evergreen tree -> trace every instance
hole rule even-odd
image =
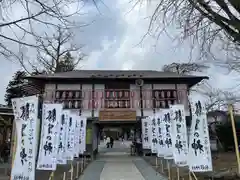
[[[70,52],[67,52],[65,55],[59,62],[56,66],[56,68],[55,72],[65,72],[74,70],[74,69],[76,65],[74,62],[75,62],[75,61]]]
[[[14,75],[12,80],[9,83],[6,89],[5,99],[5,103],[6,102],[8,106],[11,106],[11,99],[13,98],[25,96],[24,95],[23,91],[18,87],[17,86],[24,83],[24,77],[26,77],[26,75],[27,75],[25,71],[17,71]]]

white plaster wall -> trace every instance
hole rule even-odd
[[[82,106],[83,108],[81,112],[81,115],[87,117],[91,117],[91,108],[89,108],[89,100],[91,99],[92,85],[90,84],[82,84],[82,89],[83,97]]]
[[[131,94],[130,101],[132,109],[136,110],[136,114],[137,116],[141,116],[141,110],[137,107],[140,107],[139,101],[140,99],[140,88],[138,87],[134,84],[130,84],[130,88]]]
[[[104,84],[96,84],[94,85],[95,87],[95,95],[94,93],[95,104],[97,108],[95,108],[94,112],[94,116],[97,117],[99,116],[99,110],[104,108],[104,98],[105,92],[104,94],[105,86]]]
[[[157,89],[161,90],[162,88],[162,90],[167,89],[175,89],[175,84],[153,84],[153,89]]]
[[[145,84],[142,86],[142,90],[143,94],[142,92],[143,97],[142,95],[143,101],[143,116],[149,116],[153,115],[154,112],[152,106],[152,98],[151,100],[152,94],[152,84]]]
[[[58,90],[80,90],[81,88],[81,84],[58,84],[57,87]]]
[[[54,84],[45,84],[44,99],[45,102],[49,102],[53,101],[54,98],[55,100],[55,89],[56,85]]]
[[[185,111],[185,115],[188,116],[190,116],[189,105],[188,98],[187,89],[187,85],[185,84],[179,84],[177,85],[178,93],[179,103],[182,104],[184,104]]]

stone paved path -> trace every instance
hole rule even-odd
[[[91,163],[86,169],[83,174],[80,178],[80,180],[166,180],[166,178],[156,173],[154,169],[140,157],[134,157],[129,155],[129,143],[123,143],[118,141],[114,144],[114,148],[110,149],[106,148],[104,145],[100,145],[101,149],[99,149],[100,153],[98,159]]]

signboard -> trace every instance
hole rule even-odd
[[[136,120],[136,111],[130,110],[121,110],[111,109],[113,110],[107,109],[109,110],[100,110],[99,113],[99,121],[129,121]]]
[[[149,117],[147,118],[143,118],[142,121],[142,148],[145,149],[151,149],[150,134],[150,126],[151,128],[150,124],[150,120]]]

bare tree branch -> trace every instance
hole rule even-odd
[[[74,60],[72,65],[74,69],[75,68],[76,68],[81,60],[85,57],[84,53],[82,53],[82,47],[84,46],[78,46],[74,44],[73,43],[74,37],[73,33],[60,27],[56,28],[56,33],[51,36],[49,36],[46,32],[44,37],[42,38],[36,39],[37,45],[39,47],[37,53],[37,62],[35,63],[31,63],[32,68],[38,70],[39,65],[43,67],[45,71],[49,73],[53,73],[58,72],[62,65],[62,62],[67,54],[71,54],[71,56],[73,55]]]
[[[86,23],[82,23],[74,21],[74,17],[79,17],[82,15],[80,12],[85,5],[84,0],[2,0],[0,8],[0,43],[1,41],[0,50],[0,54],[9,59],[11,53],[11,58],[16,60],[20,62],[21,65],[24,61],[25,66],[28,63],[26,59],[16,58],[16,54],[20,53],[15,51],[17,46],[28,48],[33,48],[42,51],[41,41],[44,41],[45,36],[42,31],[58,28],[68,30],[72,28],[81,28],[90,24]],[[20,15],[13,13],[16,11],[16,7]],[[33,40],[37,39],[37,43]]]
[[[153,1],[149,1],[155,9],[152,13],[147,34],[156,34],[156,41],[161,34],[166,32],[167,27],[172,26],[181,32],[173,39],[178,39],[180,44],[187,39],[191,41],[190,48],[198,48],[199,52],[199,59],[208,61],[214,60],[214,62],[225,64],[228,68],[240,71],[240,65],[239,61],[240,53],[239,47],[240,43],[240,0],[211,0],[161,0]],[[140,3],[147,0],[145,0],[135,0]],[[237,68],[235,68],[237,63]]]
[[[189,74],[195,72],[202,72],[202,71],[207,69],[210,68],[206,65],[198,63],[171,63],[173,64],[164,65],[162,70],[166,72],[175,72],[179,74]]]

